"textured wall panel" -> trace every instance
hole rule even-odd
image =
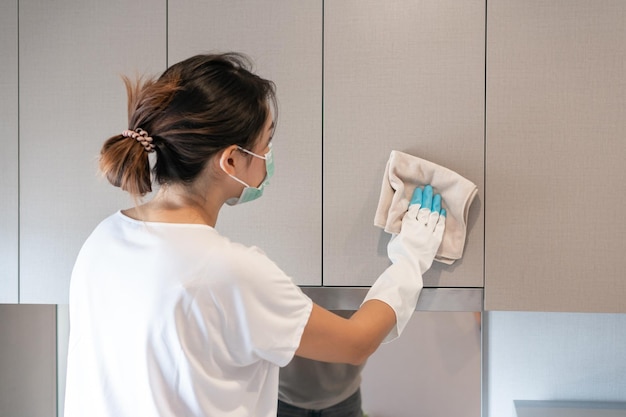
[[[2,51],[2,60],[0,60],[0,87],[2,91],[0,98],[0,174],[0,189],[2,193],[0,200],[0,303],[18,303],[18,169],[18,24],[17,1],[0,3],[0,51]]]
[[[262,248],[297,283],[303,285],[321,285],[321,276],[322,148],[322,0],[293,1],[285,0],[194,1],[170,0],[168,17],[169,65],[199,53],[234,51],[246,53],[255,61],[257,74],[276,82],[279,108],[277,128],[273,141],[273,151],[276,171],[261,199],[241,206],[226,207],[221,211],[216,228],[233,240]]]
[[[389,235],[373,225],[384,169],[391,150],[398,150],[421,157],[453,170],[478,185],[479,193],[470,211],[469,228],[464,256],[452,266],[435,265],[424,275],[425,285],[432,287],[481,287],[483,283],[483,217],[484,127],[484,51],[485,1],[395,1],[391,2],[328,0],[324,4],[324,285],[371,285],[389,263],[386,252]]]
[[[569,311],[596,312],[626,312],[626,222],[621,214],[626,198],[626,122],[626,84],[624,75],[626,66],[626,2],[617,0],[598,3],[591,1],[527,1],[498,0],[489,2],[488,17],[486,207],[486,308],[492,310]]]
[[[25,303],[67,303],[69,279],[75,258],[83,242],[100,220],[117,210],[135,204],[126,194],[110,185],[97,173],[97,161],[101,145],[105,140],[127,128],[126,93],[120,75],[162,72],[166,67],[165,2],[156,0],[91,2],[22,0],[20,5],[20,197],[21,301]]]

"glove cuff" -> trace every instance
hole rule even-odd
[[[367,293],[363,303],[372,299],[376,299],[386,303],[394,310],[396,317],[396,325],[386,337],[382,343],[390,342],[400,336],[415,310],[421,289],[423,288],[423,283],[421,275],[416,275],[413,267],[403,262],[396,262],[385,270],[376,281]]]

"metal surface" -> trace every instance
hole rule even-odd
[[[421,293],[417,304],[416,311],[422,311],[475,312],[483,310],[483,288],[424,288]],[[301,287],[304,293],[308,295],[314,302],[330,310],[354,310],[358,309],[369,288],[365,287]]]
[[[517,417],[622,417],[626,416],[626,402],[607,402],[585,401],[553,401],[531,400],[515,400],[514,403]]]

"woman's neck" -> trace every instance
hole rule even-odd
[[[221,204],[215,202],[207,197],[192,193],[182,187],[162,186],[153,199],[139,206],[122,211],[125,215],[138,220],[145,221],[171,223],[200,224],[205,224],[215,228],[219,211]]]

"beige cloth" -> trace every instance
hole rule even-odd
[[[382,228],[389,233],[399,233],[403,216],[408,209],[409,202],[416,187],[431,184],[435,193],[441,194],[443,207],[447,212],[445,233],[437,254],[435,260],[442,263],[451,264],[462,257],[466,238],[468,212],[471,204],[477,193],[477,186],[470,181],[451,170],[420,158],[394,150],[391,154],[384,173],[379,201],[374,220],[374,225]]]

